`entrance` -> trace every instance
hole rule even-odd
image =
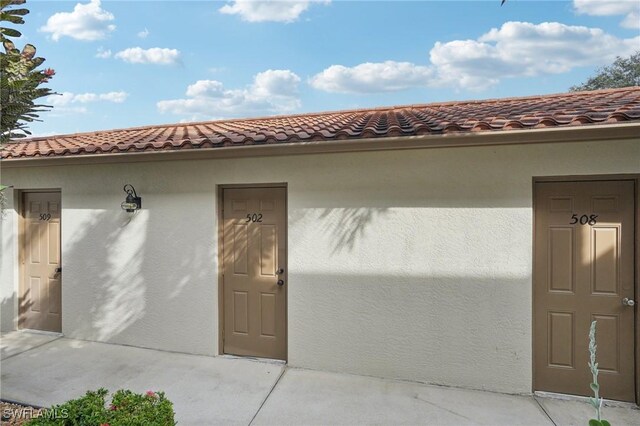
[[[223,254],[222,258],[224,319],[223,353],[281,359],[287,359],[287,333],[286,318],[287,306],[286,199],[286,188],[223,188],[222,232]]]
[[[608,399],[635,402],[635,358],[634,354],[635,314],[634,273],[635,263],[634,242],[635,228],[634,181],[537,182],[535,186],[534,349],[534,390],[589,396],[592,392],[589,386],[592,380],[589,368],[588,336],[591,320],[597,320],[597,361],[599,365],[601,394]]]
[[[25,192],[23,196],[23,214],[21,247],[22,277],[20,281],[19,310],[18,328],[57,332],[61,332],[61,238],[61,196],[59,192]]]

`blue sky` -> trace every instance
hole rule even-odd
[[[626,56],[640,48],[640,2],[620,0],[531,1],[510,0],[501,8],[498,1],[256,1],[90,1],[74,2],[30,0],[26,5],[31,11],[21,29],[24,35],[16,44],[32,43],[46,60],[45,65],[57,71],[49,86],[62,95],[47,100],[55,109],[40,116],[44,121],[31,126],[34,136],[233,117],[245,117],[432,102],[517,96],[562,92],[592,75],[598,67],[612,62],[616,55]]]

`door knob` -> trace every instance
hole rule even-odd
[[[62,268],[61,267],[57,267],[56,269],[55,267],[55,273],[60,273],[62,272]]]
[[[279,286],[283,286],[284,284],[284,280],[281,279],[277,281],[277,285]]]
[[[631,299],[627,298],[624,298],[622,301],[622,303],[623,305],[633,307],[635,305],[635,301]]]
[[[279,268],[276,272],[277,275],[282,275],[284,273],[284,269],[283,268]]]

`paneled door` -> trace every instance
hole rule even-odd
[[[224,320],[223,353],[279,359],[286,359],[287,354],[286,301],[287,288],[286,223],[286,188],[230,188],[223,190],[223,274]]]
[[[61,197],[59,192],[28,192],[23,194],[23,220],[21,248],[22,274],[19,299],[19,328],[56,332],[61,332],[61,237]]]
[[[593,395],[589,385],[592,381],[589,367],[588,336],[591,320],[597,320],[597,360],[599,364],[601,395],[606,399],[635,402],[635,369],[634,346],[635,325],[634,262],[634,181],[587,181],[581,182],[553,182],[537,183],[535,188],[535,256],[534,297],[534,390],[580,395]]]

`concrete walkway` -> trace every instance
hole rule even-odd
[[[0,361],[10,357],[43,345],[61,337],[61,335],[52,333],[16,332],[4,333],[0,336]]]
[[[162,389],[173,403],[179,425],[248,424],[262,425],[377,424],[411,424],[456,425],[479,424],[504,425],[585,425],[592,414],[590,406],[584,402],[502,394],[433,386],[375,378],[290,368],[282,364],[227,357],[210,357],[181,354],[48,336],[50,340],[44,341],[43,336],[19,331],[0,336],[2,348],[0,398],[47,407],[83,395],[86,390],[104,387],[111,391],[126,388],[139,392]],[[640,425],[640,411],[628,405],[604,408],[605,417],[615,425]]]

